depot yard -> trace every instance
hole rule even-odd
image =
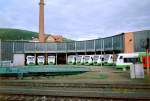
[[[56,81],[54,80],[59,81],[68,81],[73,82],[71,81],[87,82],[91,82],[89,81],[94,82],[104,81],[107,82],[113,82],[117,81],[115,82],[130,81],[128,82],[132,81],[130,82],[134,81],[132,82],[137,81],[141,81],[139,82],[143,81],[146,82],[147,80],[146,78],[142,80],[143,79],[138,79],[136,80],[130,79],[130,72],[129,70],[125,71],[120,70],[116,69],[114,68],[116,67],[108,66],[103,67],[97,66],[83,66],[81,67],[89,68],[90,70],[89,72],[81,73],[83,74],[67,75],[59,76],[55,76],[39,77],[41,76],[37,77],[32,77],[33,78],[32,79],[38,80],[39,79],[52,80]],[[25,77],[25,78],[22,79],[31,79],[31,78],[31,77]],[[76,67],[75,65],[74,67]],[[62,67],[63,69],[63,66]]]
[[[150,100],[149,93],[150,95],[150,82],[147,78],[141,79],[130,79],[130,70],[124,71],[116,69],[114,66],[92,66],[62,65],[58,65],[56,66],[52,66],[54,69],[54,67],[58,68],[87,68],[85,69],[90,71],[88,71],[80,73],[63,75],[45,75],[27,76],[19,78],[13,77],[1,77],[0,84],[0,101],[12,101],[13,98],[16,101],[63,101],[71,101],[69,100],[78,101],[104,101],[102,100],[109,101],[124,101],[131,100],[129,101],[138,100],[136,101]],[[34,67],[29,67],[32,68]]]
[[[7,79],[24,80],[50,80],[57,81],[62,82],[60,81],[73,82],[102,82],[100,81],[105,82],[134,82],[132,83],[137,82],[149,82],[149,80],[147,80],[146,75],[144,79],[130,79],[130,72],[129,68],[127,71],[122,71],[122,69],[119,69],[121,70],[115,68],[115,66],[85,66],[68,65],[60,65],[56,66],[52,66],[53,68],[56,67],[56,68],[58,67],[64,69],[62,68],[67,68],[69,69],[70,67],[75,69],[81,67],[82,69],[84,68],[88,70],[90,70],[83,73],[68,74],[60,75],[40,75],[25,76],[20,78],[16,77],[1,77],[1,79]],[[46,67],[48,66],[43,66]]]
[[[57,76],[41,77],[41,79],[49,79],[53,80],[51,79],[56,80],[54,79],[59,80],[59,79],[62,80],[70,80],[68,81],[72,80],[71,81],[75,80],[86,81],[88,79],[95,80],[99,80],[97,79],[102,80],[104,80],[109,79],[107,80],[112,80],[112,76],[114,78],[113,81],[116,79],[117,80],[124,78],[124,79],[128,80],[129,76],[129,72],[128,71],[124,72],[119,70],[114,69],[116,68],[106,67],[90,66],[84,66],[85,68],[89,68],[90,70],[89,72],[81,73],[83,74],[69,75]],[[28,76],[27,78],[25,77],[24,79],[28,79]],[[38,77],[36,78],[35,76],[35,79],[39,79]],[[76,67],[75,65],[74,67]]]

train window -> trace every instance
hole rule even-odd
[[[105,62],[106,61],[109,59],[109,55],[105,55],[104,58]]]
[[[90,59],[90,56],[85,56],[85,59],[86,61]]]
[[[99,56],[94,56],[93,60],[94,59],[96,62],[98,60]]]
[[[134,63],[138,62],[138,58],[124,58],[124,62],[127,63]]]
[[[120,56],[119,59],[123,59],[123,56]]]

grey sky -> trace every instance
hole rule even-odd
[[[150,29],[150,9],[149,11],[150,4],[150,0],[45,0],[46,5],[45,6],[45,32],[50,34],[53,33],[59,34],[64,36],[65,37],[70,38],[76,40],[80,40],[93,39],[101,37],[111,36],[122,32],[135,31],[147,29]],[[11,28],[24,29],[38,32],[38,21],[39,5],[38,7],[39,0],[0,0],[0,27],[3,28]]]

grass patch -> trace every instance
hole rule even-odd
[[[106,74],[100,74],[99,77],[100,79],[104,79],[108,78],[108,75]]]

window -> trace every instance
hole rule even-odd
[[[124,62],[127,63],[137,63],[138,62],[138,58],[124,58]]]
[[[123,55],[122,57],[121,55],[119,59],[123,59]]]
[[[97,61],[99,57],[100,56],[94,56],[94,61]]]
[[[90,58],[90,56],[85,56],[85,61],[88,61]]]

